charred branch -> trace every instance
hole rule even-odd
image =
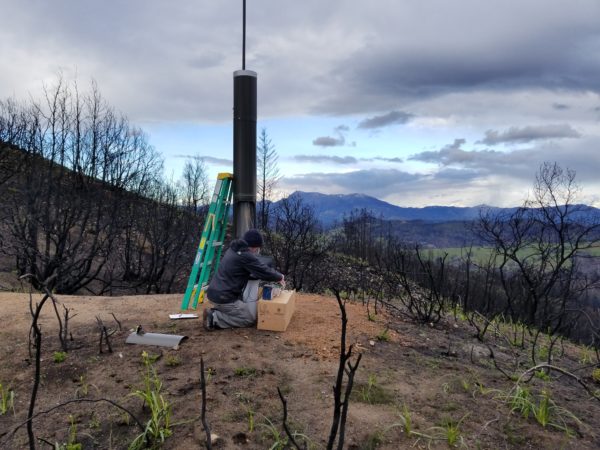
[[[201,356],[201,367],[200,382],[202,395],[201,416],[201,420],[206,436],[206,446],[208,450],[212,450],[212,442],[210,426],[206,418],[206,382],[205,375],[203,358]]]

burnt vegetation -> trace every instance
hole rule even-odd
[[[20,103],[11,99],[0,102],[0,189],[3,193],[0,232],[3,267],[19,276],[30,274],[36,289],[46,286],[58,294],[170,293],[180,291],[188,275],[210,191],[205,168],[200,158],[187,163],[179,183],[162,179],[162,160],[143,133],[105,102],[94,83],[86,93],[60,79],[54,87],[46,88],[43,100]],[[468,246],[468,235],[461,256],[444,254],[398,238],[391,223],[364,210],[351,212],[341,223],[325,231],[312,207],[293,195],[275,204],[266,203],[279,176],[276,164],[277,155],[265,130],[261,137],[262,192],[260,218],[267,239],[265,251],[271,254],[293,289],[320,293],[332,288],[402,307],[402,313],[422,323],[438,323],[446,307],[478,312],[489,318],[500,316],[555,335],[573,337],[595,346],[599,266],[596,249],[600,240],[600,220],[575,202],[580,191],[574,172],[547,162],[540,167],[531,196],[522,206],[506,213],[482,210],[479,220],[472,223],[469,234],[478,247]],[[485,257],[475,251],[485,246]]]
[[[172,291],[182,276],[182,265],[189,262],[194,249],[195,233],[203,219],[198,203],[196,186],[168,183],[162,179],[162,161],[142,131],[132,125],[105,102],[94,84],[88,93],[80,93],[78,87],[59,80],[56,86],[46,89],[44,99],[23,104],[10,100],[0,102],[0,185],[2,206],[0,231],[4,261],[9,261],[18,276],[31,273],[35,289],[41,289],[46,280],[52,280],[47,288],[57,293],[68,294],[72,293],[113,294],[127,292],[162,293]],[[188,178],[188,182],[199,182]]]
[[[461,255],[433,250],[399,237],[391,223],[364,210],[353,212],[332,228],[324,229],[312,207],[293,195],[275,204],[268,202],[279,175],[274,148],[264,129],[261,138],[261,201],[259,207],[260,225],[266,236],[264,251],[272,256],[291,289],[334,295],[340,308],[342,324],[338,372],[333,390],[334,416],[326,448],[343,448],[351,390],[362,354],[346,347],[345,300],[363,302],[369,316],[385,308],[393,320],[409,321],[434,328],[450,317],[467,321],[473,336],[485,347],[495,368],[518,388],[534,376],[547,377],[554,373],[574,379],[595,400],[600,399],[598,391],[589,387],[589,380],[557,365],[567,338],[587,346],[590,352],[577,370],[598,369],[600,341],[600,256],[600,219],[576,202],[581,189],[576,183],[576,173],[552,163],[543,163],[536,176],[531,197],[509,212],[482,210],[479,219],[471,223]],[[186,163],[182,179],[177,183],[163,179],[161,159],[144,134],[103,100],[94,83],[88,93],[80,93],[78,87],[59,80],[39,102],[0,101],[0,254],[4,270],[30,282],[32,288],[44,293],[43,301],[32,307],[31,350],[35,349],[35,377],[27,421],[29,448],[35,448],[33,429],[34,410],[40,382],[41,330],[36,322],[44,302],[51,299],[60,325],[59,338],[63,352],[71,350],[68,331],[70,309],[64,307],[62,321],[53,294],[84,293],[102,295],[182,292],[191,266],[210,193],[204,165],[200,159]],[[213,441],[207,419],[205,370],[201,360],[202,420],[208,449]],[[288,401],[279,389],[283,410],[283,427],[289,440],[286,444],[301,448],[288,428]],[[108,328],[97,318],[102,354],[103,343],[112,354]],[[506,342],[510,360],[496,358],[497,341]],[[456,356],[450,338],[444,356]],[[380,339],[386,341],[387,327]]]

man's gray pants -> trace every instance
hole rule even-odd
[[[236,328],[253,326],[256,322],[257,318],[257,307],[259,280],[249,280],[244,290],[242,300],[238,300],[232,303],[222,304],[211,303],[213,312],[213,323],[220,328]]]

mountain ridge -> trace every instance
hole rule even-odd
[[[475,220],[482,209],[503,210],[512,210],[516,208],[501,208],[484,205],[469,207],[441,206],[435,205],[420,207],[403,207],[395,205],[365,194],[356,193],[348,194],[324,194],[316,192],[295,191],[289,196],[299,198],[305,203],[313,207],[319,219],[327,226],[342,221],[344,217],[356,210],[366,209],[376,216],[380,216],[386,220],[437,222]]]
[[[341,222],[354,211],[365,210],[376,216],[388,221],[421,221],[427,223],[462,222],[468,222],[479,219],[481,211],[489,211],[504,214],[511,214],[519,207],[497,207],[484,204],[470,207],[464,207],[433,205],[421,207],[403,207],[392,204],[368,195],[359,193],[345,194],[325,194],[317,192],[294,191],[289,197],[299,199],[304,203],[311,206],[324,226],[328,227]],[[582,211],[577,213],[583,217],[592,216],[600,217],[600,209],[586,205],[572,205],[576,206],[583,206]],[[273,204],[278,204],[281,200]]]

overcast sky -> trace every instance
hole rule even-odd
[[[258,129],[265,127],[278,153],[282,194],[300,190],[328,193],[364,193],[403,206],[449,205],[470,206],[483,203],[511,207],[524,201],[539,165],[547,160],[575,170],[582,189],[581,200],[600,207],[600,0],[504,0],[500,3],[477,0],[302,0],[248,0],[246,68],[258,72]],[[203,156],[212,176],[232,169],[232,72],[241,68],[242,0],[182,1],[137,0],[92,2],[83,0],[0,0],[0,51],[4,61],[0,75],[0,98],[38,96],[44,83],[52,85],[59,73],[82,86],[94,79],[106,100],[150,134],[150,142],[164,155],[166,176],[178,178],[186,157]]]

